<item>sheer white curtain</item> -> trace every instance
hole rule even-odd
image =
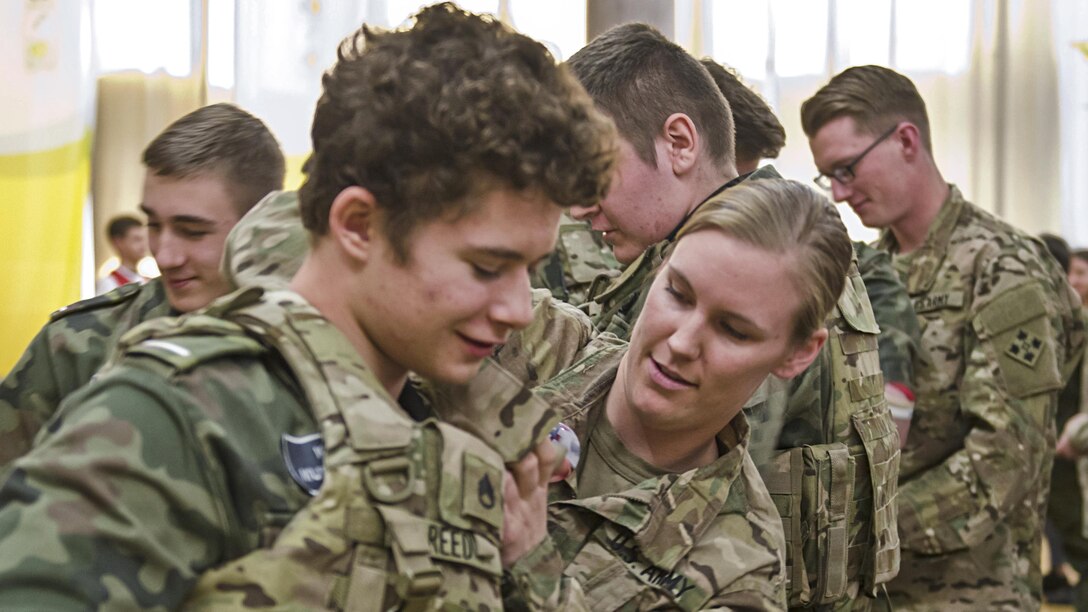
[[[1054,4],[1055,46],[1059,68],[1060,111],[1061,155],[1062,233],[1074,247],[1088,247],[1088,4],[1082,0],[1056,0]]]
[[[875,63],[896,69],[914,80],[927,103],[931,120],[935,157],[947,180],[957,183],[968,198],[1030,232],[1061,231],[1074,238],[1063,224],[1058,68],[1050,2],[1023,0],[717,0],[687,0],[677,3],[678,16],[685,6],[700,5],[692,14],[704,21],[699,49],[691,49],[736,67],[771,102],[787,131],[787,145],[776,164],[787,177],[805,180],[816,174],[799,119],[800,105],[834,74],[851,65]],[[866,239],[874,236],[845,206],[841,209],[853,235]],[[678,37],[690,29],[677,23]]]
[[[3,92],[0,96],[0,256],[5,274],[0,297],[0,376],[5,376],[51,311],[79,298],[81,282],[81,228],[87,198],[94,84],[90,72],[90,0],[74,0],[63,3],[23,0],[0,3],[0,70]]]

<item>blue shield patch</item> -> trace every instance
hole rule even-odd
[[[311,496],[315,496],[323,482],[324,476],[323,458],[324,454],[324,444],[320,434],[316,433],[303,436],[295,436],[283,434],[281,440],[281,451],[288,471],[294,481]]]

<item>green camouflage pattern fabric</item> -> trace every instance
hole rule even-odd
[[[185,603],[192,608],[372,609],[356,605],[363,599],[371,606],[425,605],[433,609],[498,608],[500,601],[501,483],[504,456],[513,460],[546,435],[558,415],[497,367],[488,364],[469,388],[432,388],[433,411],[474,430],[475,435],[433,418],[415,423],[391,400],[340,333],[296,294],[248,289],[223,298],[205,312],[151,321],[127,334],[100,378],[65,402],[51,430],[30,453],[19,459],[0,493],[0,600],[19,609],[174,609]],[[319,430],[325,444],[313,446],[322,485],[312,500],[295,477],[283,446],[288,437],[316,439]],[[306,537],[326,534],[341,547],[314,549]],[[250,574],[231,561],[241,557],[268,570]],[[478,439],[486,432],[491,447]]]
[[[548,289],[557,300],[580,306],[586,303],[593,287],[605,285],[619,274],[621,266],[603,240],[600,233],[591,230],[588,223],[575,220],[568,212],[564,212],[561,219],[556,248],[545,262],[538,266],[531,279],[532,287]]]
[[[902,454],[899,490],[899,532],[903,550],[900,574],[887,587],[896,609],[1038,609],[1041,603],[1040,548],[1055,440],[1054,420],[1057,395],[1084,349],[1084,324],[1079,315],[1079,302],[1055,261],[1045,254],[1044,245],[965,200],[953,185],[921,248],[901,255],[892,234],[884,233],[878,246],[890,252],[913,301],[922,332],[921,358],[916,366],[917,396],[910,434]]]
[[[309,236],[302,225],[297,191],[274,191],[267,195],[243,216],[228,235],[221,265],[221,273],[234,287],[257,286],[268,288],[281,288],[287,285],[301,266],[309,249]]]
[[[5,608],[21,610],[134,609],[165,610],[178,608],[202,572],[269,542],[308,498],[287,472],[280,450],[281,434],[306,435],[317,427],[296,386],[268,349],[233,324],[209,316],[189,315],[182,319],[159,318],[131,331],[119,344],[120,357],[106,365],[95,380],[68,397],[30,452],[18,458],[0,490],[0,601]],[[184,335],[172,336],[171,329],[184,327]]]
[[[271,609],[385,610],[404,606],[410,609],[501,610],[501,579],[502,485],[504,461],[515,461],[549,433],[559,414],[489,360],[472,383],[464,387],[429,385],[425,389],[436,417],[414,423],[385,392],[345,338],[301,298],[289,291],[270,292],[261,302],[229,315],[271,344],[295,372],[321,427],[324,479],[314,498],[289,522],[270,547],[261,548],[202,575],[186,605],[191,609]]]
[[[37,433],[54,415],[65,398],[88,382],[104,363],[122,335],[143,321],[172,313],[161,280],[156,278],[142,285],[128,284],[102,295],[75,303],[58,310],[51,315],[50,320],[33,339],[17,363],[0,384],[0,474],[15,459],[29,450]]]
[[[727,452],[706,467],[646,480],[631,490],[576,500],[577,473],[551,486],[548,531],[565,568],[558,584],[560,610],[625,610],[674,609],[785,610],[784,543],[779,516],[746,450],[748,423],[741,413],[717,437]],[[587,347],[586,357],[541,388],[566,399],[564,421],[585,442],[602,413],[626,344],[606,334]],[[514,572],[513,582],[538,580],[543,570],[530,574]],[[507,609],[537,609],[521,600],[507,598]]]
[[[921,332],[910,298],[891,261],[889,254],[857,240],[854,244],[861,277],[876,321],[880,329],[878,341],[880,367],[886,382],[900,383],[913,390],[914,386],[914,363],[917,359],[921,336]]]
[[[523,329],[512,332],[505,343],[496,350],[494,357],[503,368],[531,388],[536,387],[557,375],[565,368],[576,361],[579,354],[590,342],[596,333],[587,315],[575,307],[554,298],[548,290],[533,289],[533,315],[531,323]]]

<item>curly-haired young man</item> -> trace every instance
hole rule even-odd
[[[499,608],[502,569],[530,551],[503,547],[503,497],[530,490],[550,469],[553,450],[537,442],[548,426],[547,410],[485,363],[493,347],[530,320],[529,267],[553,248],[561,206],[594,203],[607,189],[613,157],[612,129],[574,79],[539,44],[493,21],[444,4],[423,9],[410,29],[383,33],[364,27],[343,42],[315,111],[309,176],[300,193],[302,217],[311,235],[311,250],[287,291],[241,290],[192,315],[131,332],[109,370],[62,406],[59,417],[31,452],[17,461],[0,494],[0,600],[28,610],[84,607],[277,606],[296,609]],[[410,402],[409,371],[450,388],[429,406]],[[534,539],[540,548],[548,543],[542,526]]]

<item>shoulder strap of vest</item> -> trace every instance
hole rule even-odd
[[[406,445],[405,433],[411,430],[402,426],[410,420],[396,408],[396,402],[387,392],[345,337],[309,303],[291,290],[267,291],[256,301],[228,314],[230,319],[258,335],[278,352],[288,364],[302,387],[316,419],[321,421],[342,415],[346,422],[365,416],[368,425],[355,427],[348,423],[352,446],[358,449],[386,448]],[[344,410],[345,402],[351,402],[351,411]]]
[[[121,336],[111,361],[125,355],[150,357],[166,364],[178,371],[187,371],[201,363],[220,357],[240,355],[258,355],[269,350],[239,326],[227,320],[200,312],[196,312],[178,317],[160,317],[144,322]]]
[[[50,314],[50,323],[76,313],[114,306],[133,300],[140,291],[142,285],[135,283],[129,283],[103,294],[67,305]]]

